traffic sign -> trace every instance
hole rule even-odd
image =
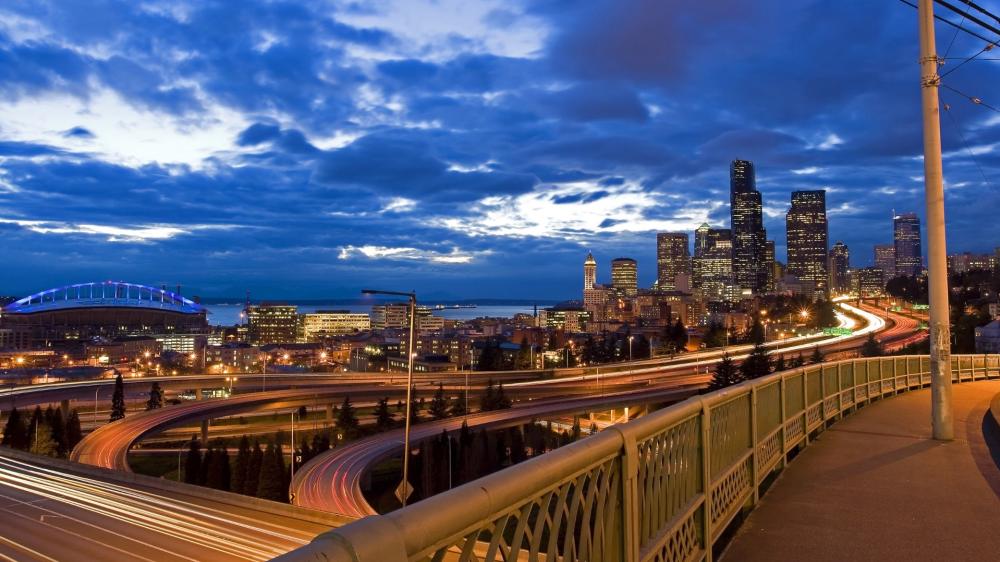
[[[401,482],[395,491],[395,495],[400,502],[404,503],[414,491],[413,487],[406,481],[401,481]]]

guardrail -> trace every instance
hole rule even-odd
[[[843,360],[774,374],[685,401],[626,424],[615,426],[591,437],[385,515],[371,516],[316,537],[310,544],[275,559],[284,562],[321,561],[382,562],[386,560],[484,562],[523,560],[550,562],[560,560],[668,562],[712,559],[712,544],[742,509],[757,504],[762,483],[771,473],[787,464],[789,452],[808,445],[811,435],[860,406],[885,396],[929,385],[929,359],[926,355]],[[952,356],[952,379],[957,382],[1000,377],[1000,356],[956,356]]]

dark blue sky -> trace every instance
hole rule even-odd
[[[827,188],[831,239],[848,243],[854,266],[871,264],[872,244],[890,241],[892,210],[923,212],[916,11],[895,0],[715,0],[708,2],[653,0],[385,0],[358,2],[12,1],[0,4],[0,294],[22,294],[65,283],[104,279],[186,286],[185,294],[298,298],[351,297],[364,285],[417,290],[428,298],[579,296],[582,260],[590,249],[599,260],[599,278],[607,279],[609,259],[623,254],[638,258],[642,284],[653,282],[656,230],[693,230],[700,222],[728,226],[728,162],[735,157],[755,160],[768,230],[784,260],[784,217],[791,190]],[[999,244],[1000,115],[944,90],[943,126],[950,250],[987,251]],[[946,84],[1000,107],[1000,61],[972,61],[944,79]],[[982,42],[939,24],[939,53],[949,56],[947,70],[983,47]]]

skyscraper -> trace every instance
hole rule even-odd
[[[733,250],[733,259],[732,268],[740,288],[749,289],[757,293],[761,292],[766,288],[767,274],[765,266],[765,254],[766,232],[763,226],[761,193],[756,190],[754,166],[752,162],[741,160],[734,160],[731,165],[731,219]]]
[[[767,275],[765,288],[768,293],[773,293],[776,289],[775,265],[776,257],[775,244],[774,240],[767,240],[765,246],[765,257],[764,262]]]
[[[850,267],[849,260],[849,249],[843,242],[839,241],[830,248],[829,259],[830,289],[842,293],[847,292],[850,288],[849,271]]]
[[[629,298],[637,296],[637,262],[633,259],[624,257],[612,260],[611,265],[611,279],[612,290],[620,297],[625,297]]]
[[[657,285],[659,289],[674,290],[678,288],[677,275],[687,275],[689,280],[691,273],[691,264],[689,252],[689,239],[687,233],[657,233]]]
[[[923,271],[922,260],[920,226],[920,218],[914,213],[905,213],[894,216],[895,275],[917,276]]]
[[[588,252],[587,258],[584,263],[584,291],[591,289],[593,289],[596,283],[596,274],[597,264],[592,254]]]
[[[874,259],[875,267],[879,269],[883,272],[883,285],[891,279],[895,277],[895,246],[891,244],[874,245]]]
[[[797,191],[791,193],[791,207],[786,215],[787,237],[787,272],[804,281],[812,282],[814,286],[814,297],[824,297],[828,290],[828,274],[827,270],[828,252],[828,229],[825,205],[825,191],[821,190]]]
[[[695,258],[703,256],[708,246],[708,238],[711,227],[706,223],[704,223],[696,229],[695,234],[694,254],[693,255]]]
[[[734,283],[732,271],[732,237],[730,229],[706,229],[704,233],[704,243],[700,255],[693,259],[693,284],[696,288],[700,288],[705,296],[709,301],[720,302],[725,300],[727,293],[727,287],[732,287]]]

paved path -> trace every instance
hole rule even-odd
[[[956,439],[944,444],[930,439],[930,391],[926,389],[889,398],[866,407],[832,426],[792,462],[744,523],[722,557],[724,562],[761,561],[834,561],[899,560],[907,562],[930,561],[1000,561],[1000,473],[984,437],[984,428],[995,444],[995,427],[983,423],[991,400],[1000,390],[1000,380],[953,385]]]

